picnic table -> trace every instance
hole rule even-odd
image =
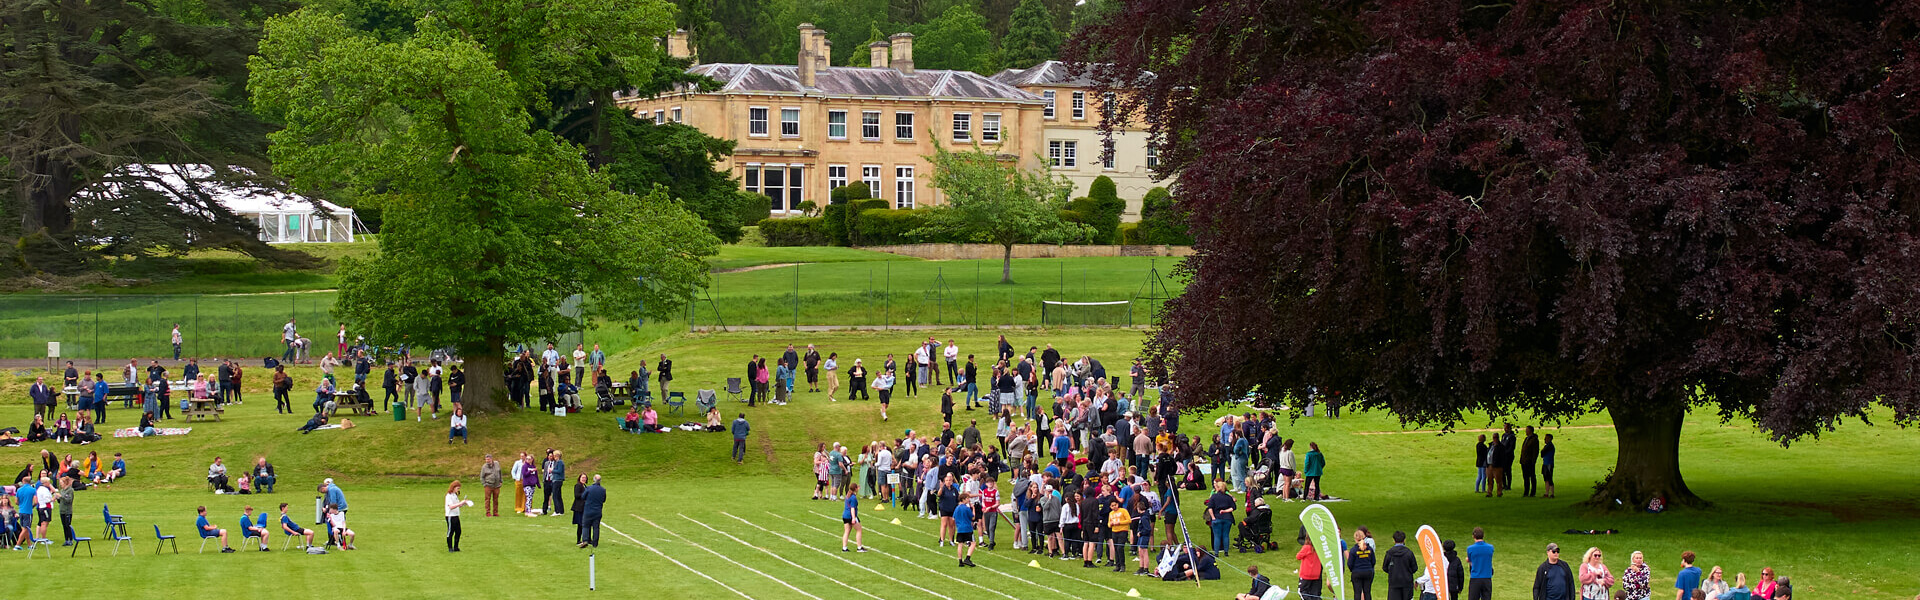
[[[191,420],[197,417],[202,418],[211,417],[218,421],[225,410],[215,398],[187,398],[188,408],[183,413],[183,418]]]
[[[362,403],[360,394],[352,390],[334,392],[333,399],[337,410],[341,408],[347,408],[359,415],[366,415],[379,414],[370,395],[366,397],[366,401]]]

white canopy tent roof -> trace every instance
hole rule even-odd
[[[204,164],[136,164],[125,167],[134,180],[154,191],[179,199],[191,188],[197,188],[232,213],[254,220],[261,230],[260,239],[270,243],[314,242],[353,242],[356,231],[366,231],[352,209],[321,200],[259,186],[243,186],[212,181],[213,170]],[[109,188],[127,183],[108,183]],[[182,202],[183,207],[193,203]]]

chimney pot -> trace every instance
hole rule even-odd
[[[818,42],[824,38],[816,34],[817,28],[810,23],[802,23],[797,26],[801,37],[796,65],[800,86],[807,88],[816,87],[816,70],[818,66]]]
[[[869,66],[875,68],[885,68],[889,66],[889,43],[885,41],[877,41],[869,44],[870,59]]]

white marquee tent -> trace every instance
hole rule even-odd
[[[187,178],[192,178],[196,186],[229,211],[255,222],[261,231],[260,240],[271,243],[296,243],[353,242],[357,231],[366,231],[351,209],[320,200],[262,187],[245,187],[209,181],[213,171],[205,165],[189,164],[150,164],[124,167],[137,176],[131,179],[157,192],[178,198],[188,189]]]

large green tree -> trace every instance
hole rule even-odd
[[[1010,17],[1007,33],[1002,37],[999,48],[1005,68],[1024,69],[1055,58],[1063,39],[1047,6],[1042,0],[1022,0]]]
[[[1064,221],[1059,216],[1072,190],[1072,183],[1043,167],[1025,169],[978,148],[956,152],[937,145],[935,154],[928,157],[934,166],[933,185],[945,194],[945,204],[931,209],[926,225],[913,231],[910,235],[964,239],[975,242],[996,244],[1003,248],[1003,269],[1001,283],[1011,283],[1011,254],[1014,245],[1025,243],[1060,243],[1090,239],[1095,232],[1088,226]]]
[[[287,126],[270,136],[274,164],[300,187],[342,187],[383,209],[385,220],[378,256],[343,262],[338,314],[359,322],[377,339],[405,340],[417,346],[456,346],[468,364],[468,409],[503,410],[504,347],[510,342],[555,336],[577,325],[556,309],[566,298],[581,295],[583,317],[622,321],[673,314],[706,279],[703,256],[715,252],[716,240],[696,218],[657,189],[643,196],[614,191],[609,176],[592,170],[581,147],[537,126],[535,114],[553,111],[549,90],[583,85],[606,73],[607,63],[624,65],[630,82],[639,83],[651,74],[639,73],[672,23],[666,3],[610,0],[558,3],[459,0],[440,4],[416,21],[416,32],[402,41],[385,41],[350,27],[340,14],[308,8],[273,20],[251,64],[253,97],[260,109]]]
[[[261,18],[290,9],[288,4],[274,0],[191,0],[157,3],[117,0],[89,2],[35,2],[15,0],[0,3],[0,148],[11,193],[6,208],[11,226],[0,228],[0,238],[25,234],[78,255],[99,247],[119,255],[182,251],[194,247],[224,247],[289,262],[306,255],[274,251],[255,237],[257,227],[215,203],[205,184],[273,185],[266,171],[264,135],[272,126],[245,109],[245,62],[259,36]],[[213,168],[193,171],[168,194],[146,192],[176,169],[128,169],[140,163],[205,164]]]
[[[993,50],[992,38],[983,16],[964,5],[958,5],[947,9],[945,13],[917,29],[915,37],[914,57],[917,68],[988,71],[998,66],[984,62]]]
[[[743,233],[743,226],[768,217],[769,205],[766,196],[746,192],[728,172],[715,169],[716,162],[731,154],[735,145],[733,141],[712,137],[693,127],[677,123],[654,124],[649,120],[628,118],[616,121],[612,127],[612,160],[604,169],[616,189],[636,194],[646,194],[656,185],[664,187],[670,196],[703,219],[712,233],[726,243],[738,242]]]

